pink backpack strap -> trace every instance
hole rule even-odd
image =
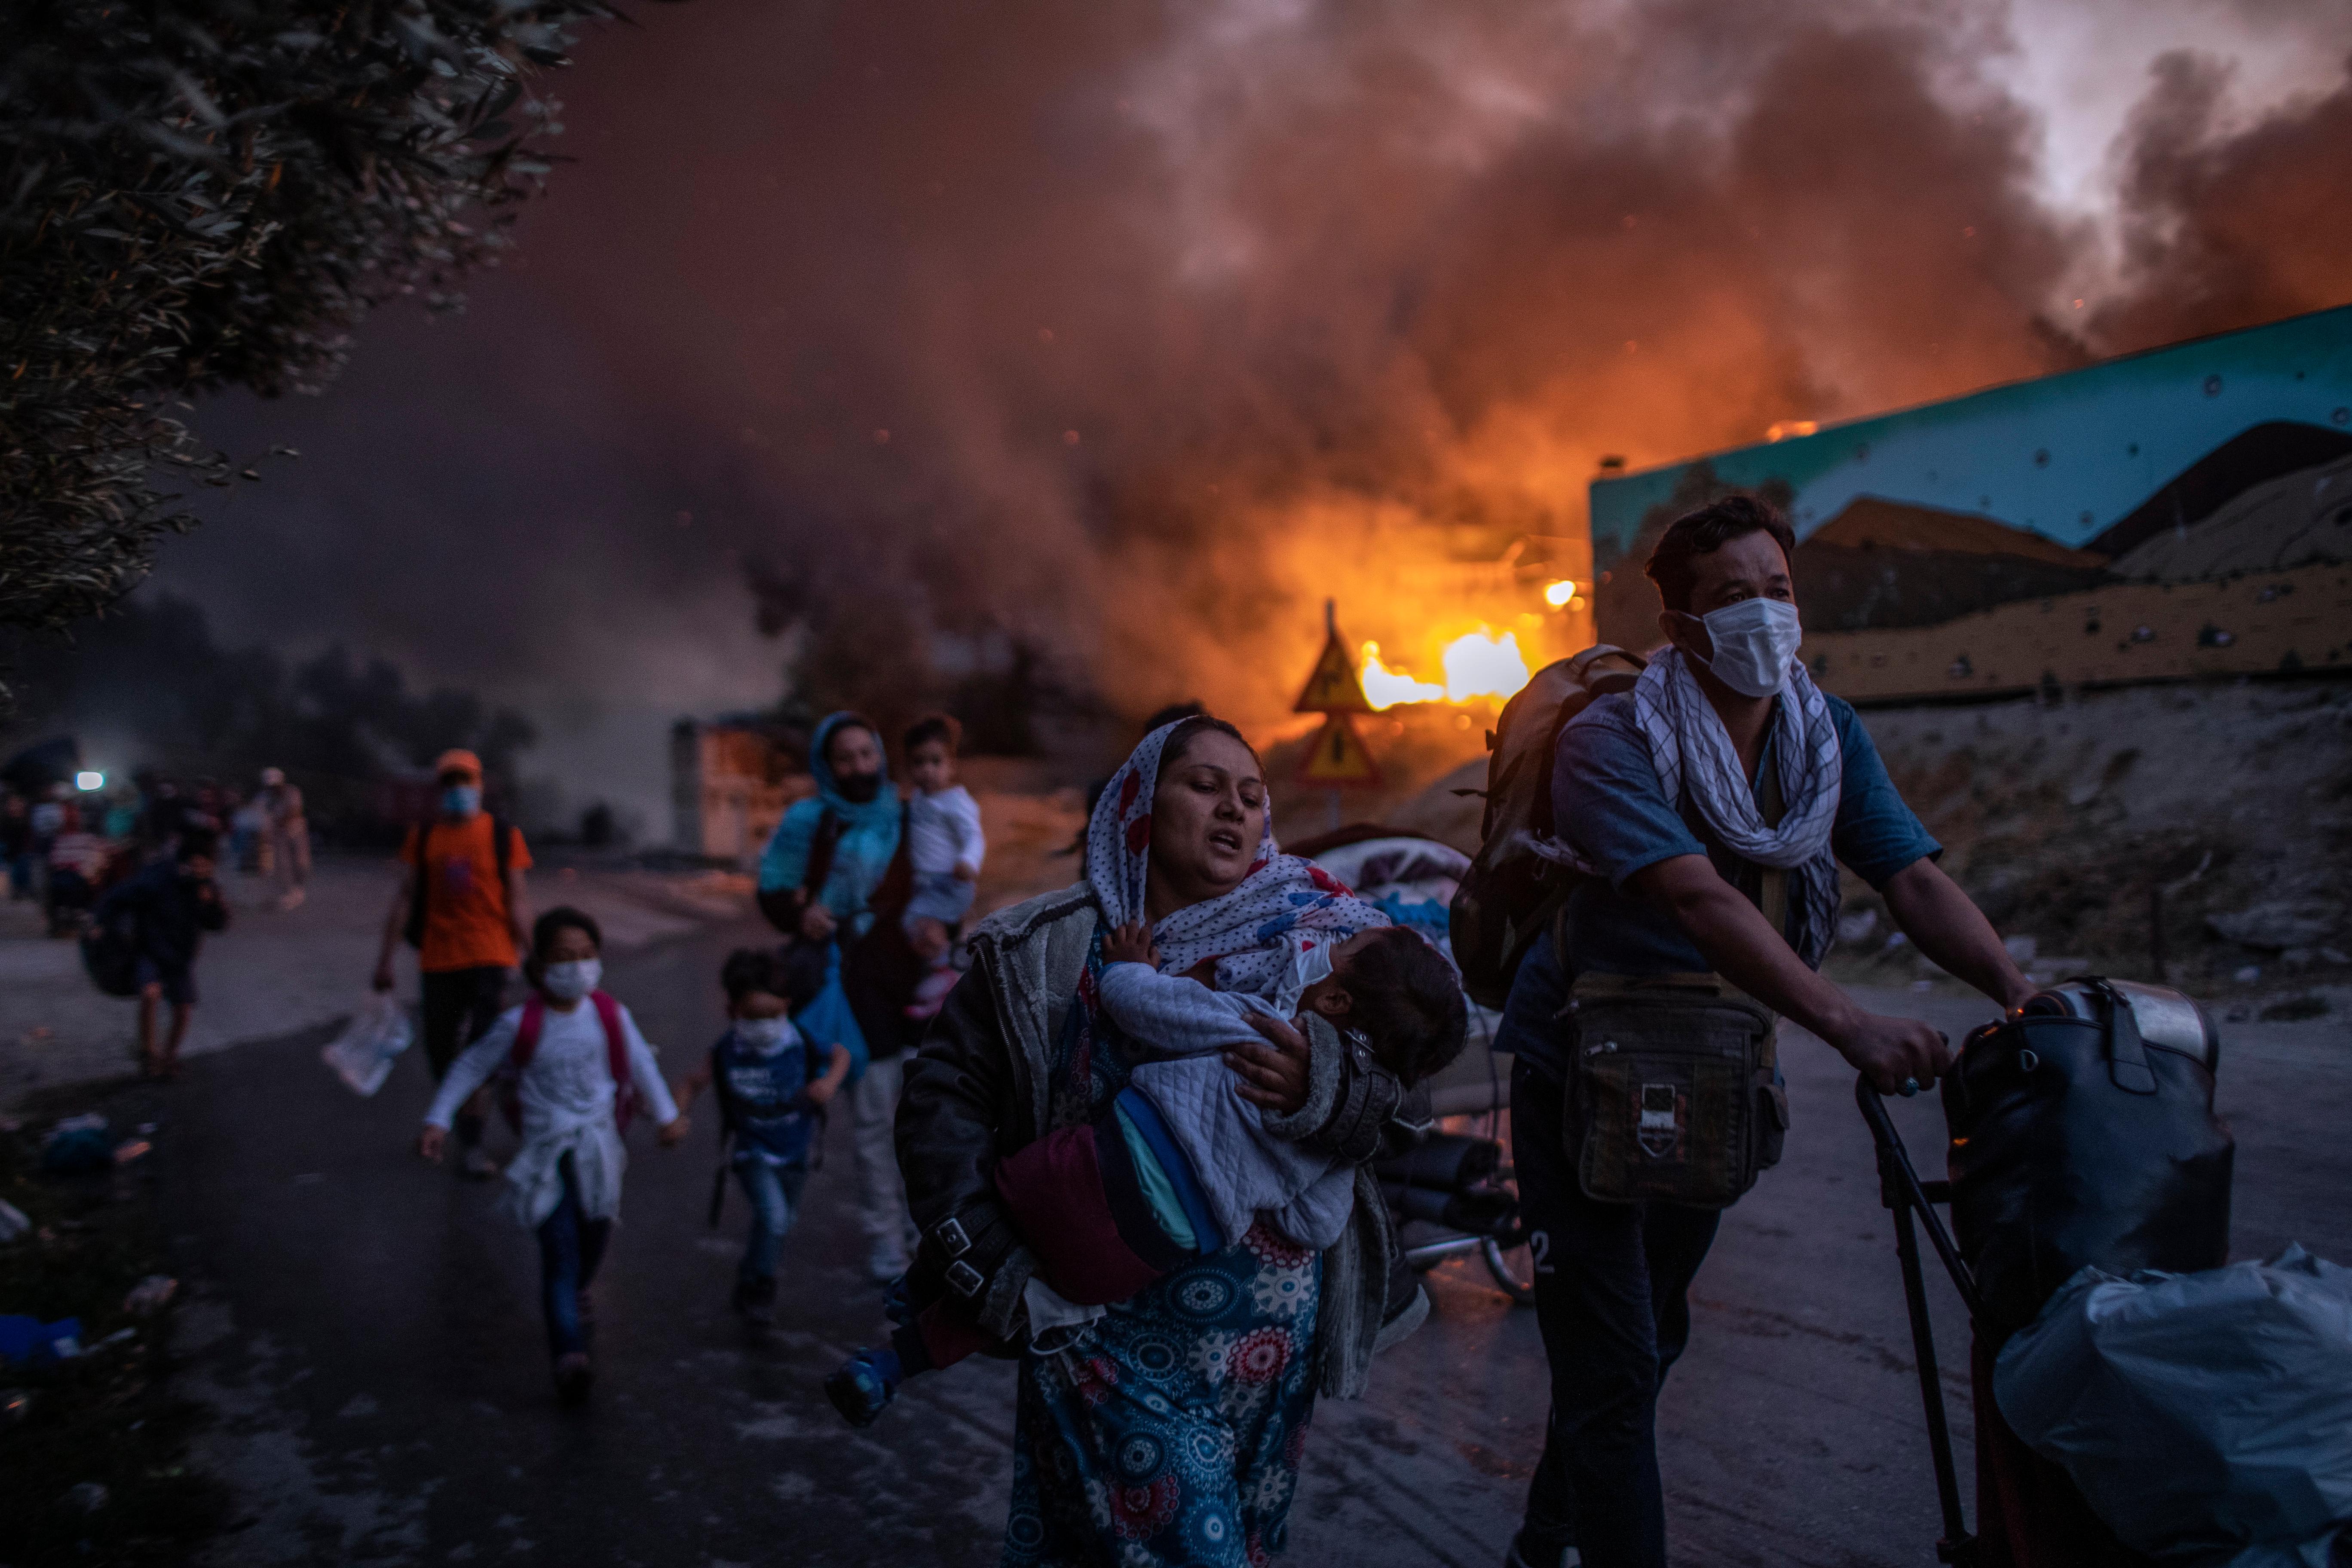
[[[535,992],[523,1004],[516,1035],[512,1043],[508,1065],[510,1070],[519,1075],[529,1064],[534,1055],[542,1034],[545,1007],[544,999]]]
[[[543,1029],[545,1009],[543,998],[535,992],[525,1000],[508,1060],[497,1077],[501,1111],[510,1127],[520,1131],[522,1121],[520,1090],[520,1079],[537,1050]]]
[[[615,1087],[614,1109],[617,1126],[625,1132],[634,1112],[637,1097],[632,1081],[625,1035],[622,1026],[619,1003],[607,994],[598,990],[590,995],[604,1032],[608,1051],[608,1064]]]

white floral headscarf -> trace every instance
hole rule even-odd
[[[1307,977],[1328,973],[1328,949],[1362,931],[1392,922],[1310,861],[1278,850],[1269,803],[1258,853],[1244,879],[1230,893],[1173,911],[1152,929],[1162,972],[1181,974],[1214,957],[1217,989],[1258,994],[1290,1007]],[[1181,721],[1150,732],[1109,781],[1097,803],[1087,837],[1086,871],[1108,927],[1143,920],[1153,802],[1161,753]]]

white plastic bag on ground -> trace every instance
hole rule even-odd
[[[406,1011],[389,992],[373,993],[340,1036],[322,1049],[321,1058],[354,1092],[363,1097],[371,1096],[382,1086],[395,1059],[411,1043],[412,1032]]]
[[[2231,1568],[2325,1568],[2338,1536],[2352,1540],[2352,1272],[2289,1247],[2275,1258],[2181,1276],[2148,1270],[2123,1279],[2086,1268],[2063,1285],[2032,1325],[2011,1338],[1999,1355],[1993,1388],[2001,1413],[2027,1445],[2066,1469],[2095,1512],[2131,1547],[2168,1563],[2227,1564]]]

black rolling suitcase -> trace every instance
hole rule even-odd
[[[2219,1036],[2190,998],[2163,988],[2089,977],[2063,982],[2032,997],[2017,1014],[1971,1033],[1942,1089],[1950,1138],[1948,1180],[1922,1181],[1876,1092],[1860,1080],[1855,1097],[1876,1145],[1883,1204],[1892,1211],[1943,1522],[1937,1558],[1965,1568],[2105,1568],[2143,1564],[2090,1511],[2063,1469],[2031,1451],[2009,1428],[1991,1396],[1994,1359],[2007,1336],[2030,1321],[2058,1286],[2086,1264],[2122,1275],[2142,1268],[2192,1272],[2225,1263],[2232,1141],[2211,1110]],[[1967,1531],[1935,1352],[1917,1237],[1924,1227],[1972,1320],[1979,1534]],[[1951,1205],[1951,1227],[1934,1211]]]

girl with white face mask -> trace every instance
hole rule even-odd
[[[601,990],[601,932],[593,918],[575,909],[557,908],[535,921],[526,973],[534,987],[531,999],[503,1015],[488,1033],[452,1064],[426,1115],[417,1151],[436,1161],[457,1110],[478,1088],[497,1079],[506,1086],[509,1115],[523,1140],[506,1169],[507,1202],[516,1219],[537,1235],[542,1261],[542,1304],[559,1397],[571,1404],[585,1397],[592,1377],[580,1299],[598,1270],[617,1210],[626,1158],[622,1135],[639,1104],[656,1118],[665,1147],[681,1140],[688,1128],[663,1080],[655,1055],[626,1008]]]

